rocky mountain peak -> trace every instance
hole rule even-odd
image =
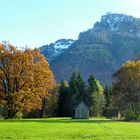
[[[125,15],[125,14],[111,13],[110,12],[108,13],[107,14],[102,16],[101,18],[101,22],[104,23],[105,21],[109,23],[112,22],[114,24],[122,22],[124,23],[125,22],[133,22],[136,18],[132,16]]]
[[[126,37],[130,37],[130,36],[135,38],[136,37],[140,38],[140,18],[135,18],[135,17],[123,14],[113,13],[108,13],[104,15],[101,18],[100,22],[96,22],[94,25],[94,27],[84,32],[81,32],[79,35],[78,40],[80,44],[85,44],[102,43],[110,43],[111,41],[110,39],[112,36],[121,34],[121,35]]]
[[[97,31],[104,28],[105,29],[110,32],[114,32],[115,31],[132,33],[133,31],[133,33],[136,32],[140,32],[140,19],[136,18],[132,16],[126,15],[125,14],[111,13],[110,12],[108,13],[107,14],[102,16],[101,19],[101,21],[100,22],[96,22],[94,26],[94,31]]]

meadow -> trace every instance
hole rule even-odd
[[[49,119],[38,119],[8,120],[0,120],[0,140],[140,140],[140,123],[133,122],[129,122],[117,121],[106,119],[97,119],[93,118],[88,120],[74,120],[67,118],[53,118]]]

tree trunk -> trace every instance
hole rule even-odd
[[[46,99],[44,99],[46,98],[42,99],[42,106],[40,112],[40,118],[43,118],[44,114],[45,105]]]

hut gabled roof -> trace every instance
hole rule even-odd
[[[79,105],[83,103],[87,108],[89,108],[85,102],[83,101],[79,101],[76,103],[75,104],[73,109],[76,109]]]

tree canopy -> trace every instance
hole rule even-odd
[[[115,102],[119,109],[123,111],[125,115],[125,117],[130,117],[127,119],[136,119],[139,117],[140,111],[140,61],[128,61],[119,69],[115,72],[113,76],[114,78],[114,85],[113,83],[114,89],[113,88],[114,94],[114,98]]]
[[[83,101],[86,103],[87,103],[88,95],[87,94],[86,85],[79,72],[75,72],[73,73],[72,74],[72,75],[70,79],[69,85],[70,87],[70,91],[72,95],[73,93],[73,102],[74,104],[78,102]]]
[[[52,89],[54,82],[53,78],[53,74],[49,67],[49,65],[44,57],[40,53],[38,49],[32,50],[27,49],[23,50],[18,50],[13,46],[10,44],[0,44],[0,107],[4,109],[5,111],[5,116],[9,118],[10,118],[14,117],[17,112],[22,111],[29,111],[33,108],[41,108],[42,103],[42,99],[47,97],[49,93],[49,90]]]

